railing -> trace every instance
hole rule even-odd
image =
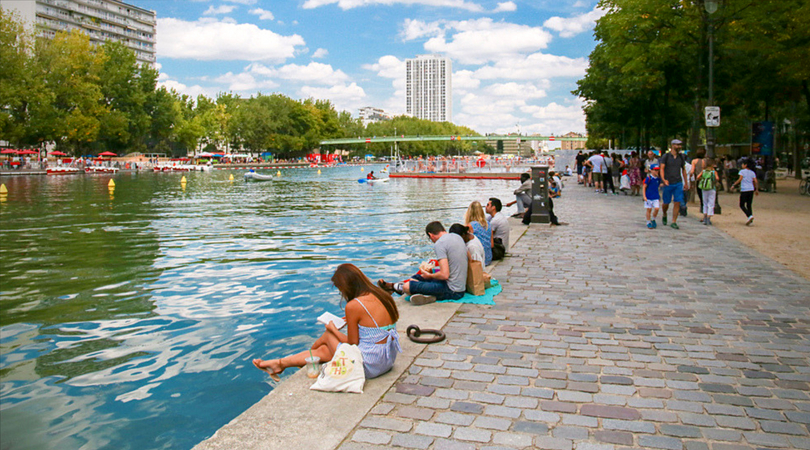
[[[544,157],[528,159],[524,158],[498,159],[482,159],[463,157],[461,158],[451,158],[427,160],[403,160],[390,162],[389,170],[393,173],[519,173],[527,171],[530,166],[540,164],[553,164],[553,159],[549,157]]]

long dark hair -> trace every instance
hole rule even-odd
[[[348,302],[362,295],[371,294],[375,296],[383,305],[389,314],[393,324],[398,321],[399,316],[397,307],[392,296],[381,288],[373,284],[365,274],[358,268],[354,265],[349,263],[340,264],[331,279],[332,282],[340,292],[342,297]]]

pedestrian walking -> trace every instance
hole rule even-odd
[[[747,226],[751,225],[754,219],[752,208],[753,197],[758,194],[758,182],[756,174],[753,170],[755,167],[755,163],[752,159],[745,162],[745,168],[739,172],[739,179],[731,186],[733,187],[740,186],[740,208],[746,215],[747,219],[746,224]]]
[[[710,158],[702,159],[703,169],[696,175],[698,191],[702,193],[701,199],[704,225],[712,225],[711,218],[714,214],[715,202],[716,201],[717,189],[720,179],[719,173],[715,169],[715,165],[714,160]]]
[[[664,186],[663,191],[663,212],[662,223],[666,226],[668,217],[667,215],[669,204],[674,201],[672,220],[670,227],[674,229],[679,229],[677,222],[681,205],[684,200],[684,188],[688,189],[689,179],[686,170],[686,163],[685,158],[680,152],[682,141],[674,138],[671,142],[671,148],[669,152],[663,156],[660,160],[659,168]]]
[[[653,229],[657,228],[656,220],[660,205],[660,195],[659,191],[660,181],[658,177],[658,172],[659,166],[656,164],[652,164],[649,170],[648,174],[643,183],[644,188],[643,195],[646,212],[647,226],[648,229]]]

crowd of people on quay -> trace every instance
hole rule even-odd
[[[667,152],[660,156],[650,149],[643,156],[635,151],[622,155],[602,150],[586,154],[581,151],[576,155],[576,167],[578,184],[591,188],[598,194],[642,196],[645,204],[647,226],[650,230],[657,228],[657,217],[660,210],[662,224],[679,230],[678,217],[688,215],[688,204],[694,194],[700,200],[700,210],[703,225],[712,225],[711,218],[715,213],[717,192],[726,190],[730,192],[740,189],[740,209],[746,214],[746,225],[751,225],[754,219],[752,207],[753,197],[758,194],[761,179],[774,176],[765,169],[765,160],[746,157],[736,159],[726,156],[718,158],[707,158],[704,150],[699,149],[691,160],[682,151],[682,140],[673,139]]]

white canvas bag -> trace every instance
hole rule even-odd
[[[345,343],[341,343],[337,348],[331,361],[324,365],[316,382],[312,385],[310,389],[328,392],[340,392],[363,393],[365,378],[362,355],[358,346]]]

